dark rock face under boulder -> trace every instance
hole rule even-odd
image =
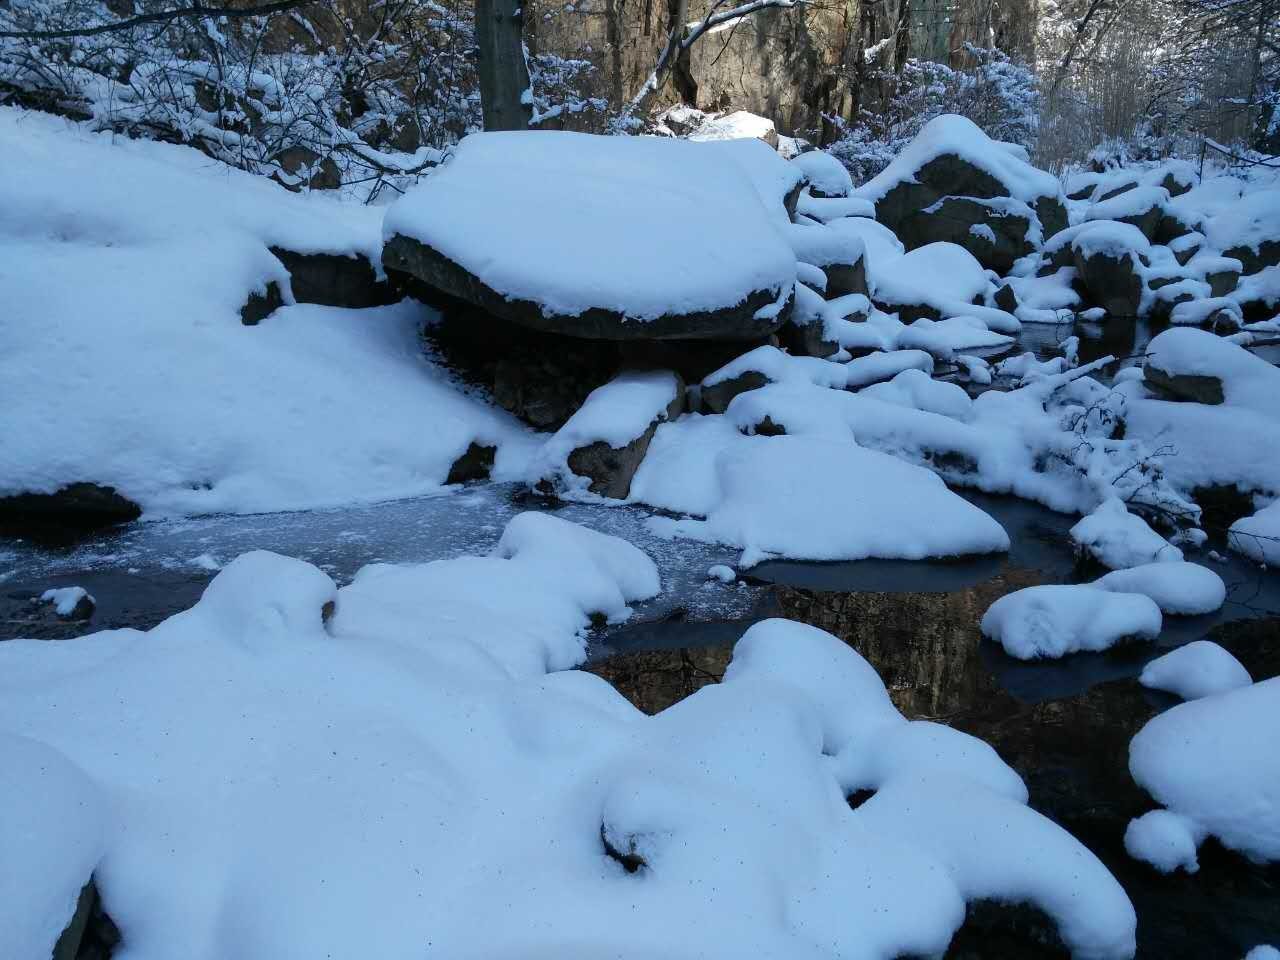
[[[1241,274],[1237,271],[1231,270],[1224,270],[1205,274],[1204,280],[1209,284],[1212,297],[1223,297],[1232,292],[1236,289]]]
[[[52,493],[21,493],[0,498],[0,524],[23,526],[55,526],[81,530],[90,530],[136,520],[142,514],[139,505],[118,493],[113,487],[85,482],[78,482],[67,485]]]
[[[1263,240],[1259,245],[1257,250],[1247,246],[1237,246],[1224,251],[1224,256],[1240,260],[1245,275],[1256,273],[1268,266],[1280,265],[1280,239],[1275,240]]]
[[[471,304],[495,316],[530,329],[587,339],[611,341],[665,339],[749,340],[769,336],[785,322],[791,310],[791,300],[766,319],[755,314],[778,301],[775,292],[768,290],[753,291],[736,305],[718,310],[664,316],[646,321],[629,320],[622,313],[593,307],[576,316],[546,315],[537,302],[507,298],[433,248],[402,235],[394,235],[384,247],[383,261],[386,271],[408,276],[432,289]]]
[[[394,303],[398,298],[397,292],[388,281],[378,279],[373,266],[366,257],[331,254],[305,254],[279,247],[270,247],[271,253],[277,257],[289,272],[294,299],[300,303],[310,303],[357,309]]]
[[[825,338],[825,324],[819,319],[815,319],[805,325],[790,321],[777,332],[778,344],[794,355],[827,358],[839,351],[839,343]]]
[[[866,277],[865,256],[860,256],[852,264],[829,264],[822,267],[827,279],[826,296],[831,299],[850,294],[869,295],[869,289]]]
[[[660,423],[677,418],[683,409],[685,392],[683,383],[677,376],[674,397],[662,415],[654,419],[641,435],[622,447],[613,447],[603,441],[598,441],[574,450],[568,455],[567,462],[570,471],[577,476],[590,478],[589,490],[598,495],[615,499],[624,499],[629,495],[631,482],[645,455]]]
[[[771,381],[766,376],[758,371],[748,370],[738,376],[701,388],[701,403],[704,413],[723,414],[733,399],[740,394],[763,387]]]
[[[1154,366],[1149,361],[1144,367],[1144,384],[1171,400],[1187,401],[1212,405],[1218,405],[1224,403],[1224,395],[1222,382],[1219,378],[1201,375],[1181,374],[1171,374]]]
[[[269,281],[264,292],[254,291],[250,293],[245,303],[240,310],[241,323],[247,326],[255,326],[284,304],[281,291],[276,281]]]
[[[324,157],[309,148],[302,146],[293,146],[282,151],[273,159],[282,169],[272,173],[271,178],[292,192],[299,192],[305,187],[312,189],[338,189],[342,183],[341,173],[335,161],[330,157]]]
[[[452,465],[445,482],[450,485],[479,480],[487,480],[490,476],[497,452],[496,446],[479,444],[473,441],[464,452]]]
[[[1075,257],[1078,278],[1088,292],[1090,300],[1115,317],[1134,317],[1139,313],[1144,287],[1143,281],[1136,267],[1133,257],[1129,255],[1113,256],[1103,253],[1096,253],[1087,256],[1077,250]]]

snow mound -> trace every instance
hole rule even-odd
[[[942,955],[973,898],[1032,903],[1050,914],[1075,955],[1120,960],[1134,953],[1135,915],[1122,889],[1090,851],[1026,806],[1026,787],[986,744],[943,726],[903,719],[871,666],[843,642],[813,627],[773,620],[756,624],[739,640],[725,679],[648,718],[601,680],[547,656],[548,642],[572,654],[593,603],[575,593],[579,578],[605,577],[623,596],[654,585],[622,543],[548,517],[524,515],[508,527],[500,554],[402,568],[370,567],[339,593],[329,621],[315,605],[333,588],[314,567],[270,555],[235,561],[214,581],[218,593],[148,632],[114,631],[62,642],[10,641],[0,646],[0,751],[21,789],[3,795],[0,844],[18,840],[19,888],[0,900],[5,934],[36,935],[17,955],[44,956],[86,875],[101,860],[97,880],[106,908],[127,933],[132,957],[257,960],[290,956],[407,956],[426,944],[448,957],[555,956],[814,958]],[[61,750],[101,786],[116,819],[99,832],[82,817],[105,805],[53,750]],[[499,903],[508,922],[476,924],[478,902]],[[862,789],[876,794],[854,810],[845,798]]]
[[[56,614],[61,617],[71,617],[83,600],[87,602],[91,607],[96,604],[96,599],[82,587],[75,586],[45,590],[40,596],[40,602],[53,604]]]
[[[80,892],[104,853],[107,828],[104,797],[77,766],[54,747],[0,728],[0,767],[4,772],[5,789],[0,790],[0,943],[7,958],[47,958],[73,915]]]
[[[1130,743],[1129,766],[1135,781],[1176,818],[1185,831],[1180,847],[1184,850],[1189,839],[1193,850],[1208,835],[1216,836],[1224,845],[1258,862],[1280,860],[1280,752],[1274,748],[1280,733],[1280,677],[1178,705],[1150,720]],[[1181,858],[1182,865],[1194,870],[1194,856]]]
[[[1274,417],[1276,395],[1280,390],[1280,371],[1247,350],[1207,331],[1189,328],[1167,330],[1154,337],[1148,346],[1145,365],[1171,377],[1182,376],[1206,377],[1220,382],[1223,402],[1230,406],[1244,407]]]
[[[1251,516],[1239,519],[1229,529],[1228,541],[1231,549],[1267,566],[1280,565],[1280,501],[1276,501]]]
[[[833,156],[821,150],[813,150],[799,155],[790,161],[802,171],[812,188],[827,197],[846,197],[853,189],[853,183],[847,168]]]
[[[1220,251],[1245,248],[1257,254],[1265,241],[1280,245],[1280,189],[1254,190],[1217,210],[1213,216],[1207,220],[1204,232],[1210,245]]]
[[[1226,599],[1226,586],[1219,575],[1206,567],[1183,561],[1158,561],[1113,571],[1094,581],[1093,586],[1115,592],[1143,594],[1155,601],[1163,613],[1177,615],[1202,615],[1218,610]]]
[[[1182,552],[1158,534],[1140,517],[1130,512],[1123,501],[1114,497],[1105,501],[1071,528],[1070,536],[1077,548],[1111,570],[1119,570],[1159,562],[1182,561]]]
[[[1098,651],[1108,649],[1122,639],[1153,639],[1158,636],[1162,625],[1161,612],[1153,600],[1139,594],[1115,593],[1085,585],[1041,585],[1018,590],[995,601],[981,620],[981,633],[1002,645],[1011,656],[1025,660],[1043,657],[1053,658],[1080,651]]]
[[[1173,693],[1185,700],[1195,700],[1249,686],[1253,681],[1248,672],[1238,660],[1218,644],[1205,640],[1191,642],[1147,664],[1139,677],[1139,682],[1144,686]]]
[[[720,452],[714,461],[719,495],[704,520],[654,518],[649,522],[655,531],[740,547],[744,552],[739,566],[751,566],[771,556],[808,560],[851,560],[869,558],[919,559],[984,553],[1008,550],[1008,536],[992,518],[948,490],[937,476],[921,468],[851,443],[783,436],[755,437]]]
[[[759,200],[749,175],[715,146],[668,138],[599,136],[557,131],[476,133],[461,140],[447,164],[388,208],[383,226],[384,240],[400,235],[425,244],[507,299],[537,303],[544,315],[576,317],[592,309],[611,311],[635,323],[734,307],[761,290],[778,300],[789,292],[795,279],[794,259],[770,212]],[[671,242],[671,216],[678,210],[697,211],[682,220],[679,243]]]

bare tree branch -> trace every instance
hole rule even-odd
[[[149,13],[93,26],[58,30],[0,31],[0,37],[27,39],[60,39],[85,37],[129,30],[141,25],[168,22],[179,19],[213,17],[244,18],[268,15],[312,4],[320,0],[278,0],[249,7],[206,6],[196,0],[190,6]]]

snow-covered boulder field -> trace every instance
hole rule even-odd
[[[116,630],[51,644],[21,639],[0,644],[0,749],[10,790],[1,791],[0,945],[20,960],[47,955],[90,875],[131,956],[143,960],[274,960],[282,956],[409,956],[426,944],[446,957],[537,956],[863,958],[942,955],[972,900],[1031,904],[1047,914],[1073,956],[1120,960],[1135,953],[1135,913],[1125,892],[1091,852],[1028,805],[1023,781],[984,742],[937,724],[904,719],[871,666],[847,645],[817,628],[775,619],[756,624],[738,641],[724,679],[654,716],[643,715],[602,679],[577,670],[591,613],[616,621],[660,588],[654,564],[634,546],[544,514],[520,514],[510,521],[494,553],[405,567],[371,565],[341,590],[315,566],[269,553],[246,553],[219,573],[196,606],[148,632]],[[501,922],[478,922],[493,904]]]
[[[787,164],[762,142],[702,143],[660,138],[634,138],[542,131],[474,134],[464,139],[441,169],[389,208],[383,226],[385,267],[525,327],[594,339],[750,339],[771,334],[787,317],[796,276],[795,259],[776,225],[771,203],[781,208],[785,186],[768,199],[756,198],[751,166]],[[738,162],[754,146],[766,158]]]

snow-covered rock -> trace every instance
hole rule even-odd
[[[991,291],[992,284],[981,264],[964,248],[952,243],[938,242],[922,246],[894,259],[873,261],[869,274],[873,297],[879,308],[888,313],[897,313],[902,322],[907,323],[922,318],[940,320],[958,316],[970,316],[981,320],[989,329],[1002,334],[1018,333],[1021,323],[1013,316],[999,309],[984,306],[983,302]]]
[[[969,226],[982,225],[994,233],[1003,232],[1002,222],[1020,224],[1009,232],[1011,239],[1021,232],[1023,240],[1035,245],[1068,225],[1058,178],[1030,166],[1025,160],[990,138],[970,120],[956,115],[943,115],[932,119],[881,173],[853,193],[876,202],[877,218],[897,232],[909,248],[923,245],[937,239],[929,230],[938,226],[937,218],[920,214],[949,197],[979,202],[964,204],[965,229],[959,237],[979,257],[999,248],[981,233],[968,234]],[[1010,200],[999,210],[981,201]],[[903,233],[914,222],[921,230]]]
[[[1140,517],[1130,512],[1122,500],[1112,498],[1105,501],[1071,528],[1070,536],[1077,549],[1109,569],[1118,570],[1159,562],[1182,561],[1182,552],[1158,534]]]
[[[705,520],[653,518],[649,523],[656,532],[736,546],[744,551],[739,566],[751,566],[771,556],[806,560],[917,559],[989,553],[1008,549],[1008,536],[996,521],[947,489],[942,481],[927,470],[848,442],[781,436],[747,438],[715,455],[716,489]]]
[[[55,943],[75,912],[78,897],[105,852],[111,815],[109,801],[74,762],[51,745],[16,733],[15,725],[0,724],[0,767],[4,772],[5,789],[0,790],[0,940],[5,956],[20,960],[51,957]]]
[[[1139,681],[1143,686],[1172,693],[1188,701],[1224,693],[1251,685],[1253,681],[1249,673],[1237,659],[1218,644],[1204,639],[1186,644],[1148,663],[1139,676]]]
[[[1280,265],[1280,189],[1251,190],[1243,196],[1223,206],[1207,219],[1205,229],[1206,239],[1212,247],[1243,263],[1243,273],[1254,274],[1266,267]]]
[[[1085,585],[1042,585],[1021,589],[997,599],[986,612],[981,623],[981,633],[1002,645],[1011,656],[1026,660],[1044,657],[1059,657],[1073,652],[1106,650],[1123,639],[1152,639],[1159,635],[1162,624],[1161,612],[1153,600],[1140,594],[1116,593]]]
[[[82,620],[90,617],[96,605],[96,599],[82,587],[72,586],[45,590],[39,598],[40,603],[52,604],[57,615],[62,618]]]
[[[692,141],[718,141],[748,139],[760,140],[776,150],[778,143],[778,133],[772,120],[746,111],[737,111],[710,118],[699,125],[687,138]]]
[[[684,404],[684,384],[676,374],[666,371],[624,373],[590,393],[582,407],[535,453],[530,466],[530,481],[562,496],[578,496],[588,493],[615,499],[627,498],[632,480],[659,424],[678,416]]]
[[[453,464],[474,442],[497,447],[496,475],[517,475],[531,444],[512,418],[450,387],[443,373],[421,356],[422,309],[410,303],[358,311],[288,302],[256,327],[243,327],[238,314],[248,292],[272,283],[289,295],[290,276],[270,247],[378,261],[380,209],[316,194],[292,194],[261,178],[227,168],[191,148],[89,132],[60,118],[0,107],[0,153],[11,176],[0,177],[0,287],[4,318],[0,325],[0,437],[0,503],[22,493],[52,496],[8,502],[29,521],[36,510],[55,519],[86,513],[108,519],[180,514],[298,509],[426,494],[440,490]]]
[[[1235,521],[1229,529],[1228,542],[1231,549],[1258,562],[1271,566],[1280,566],[1280,499],[1265,507],[1254,514]]]
[[[1148,346],[1144,366],[1144,377],[1148,383],[1173,396],[1211,404],[1222,403],[1269,415],[1274,409],[1274,400],[1280,388],[1280,370],[1241,347],[1206,331],[1191,329],[1166,330],[1153,338]]]
[[[1219,609],[1225,600],[1226,586],[1219,575],[1206,567],[1183,561],[1168,560],[1141,564],[1124,569],[1114,570],[1093,582],[1093,586],[1115,592],[1143,594],[1155,601],[1163,613],[1177,615],[1198,615],[1210,613]]]
[[[1138,832],[1134,842],[1125,839],[1130,852],[1167,871],[1181,866],[1193,872],[1196,868],[1195,849],[1210,834],[1227,846],[1258,862],[1280,860],[1280,752],[1274,748],[1280,733],[1280,677],[1178,705],[1150,720],[1130,743],[1129,766],[1135,781],[1171,814],[1152,822],[1153,813],[1137,820],[1129,830]]]
[[[821,149],[802,153],[790,161],[802,170],[809,184],[811,193],[814,197],[847,197],[854,188],[850,175],[844,165],[834,157]]]
[[[1028,902],[1048,914],[1075,955],[1117,960],[1134,955],[1135,914],[1125,892],[1091,852],[1027,806],[1026,786],[987,744],[948,728],[901,717],[871,666],[839,639],[812,627],[772,619],[755,625],[739,640],[725,677],[652,718],[642,715],[598,677],[565,669],[581,658],[589,611],[625,615],[625,602],[656,587],[656,575],[631,546],[547,516],[525,514],[508,527],[497,557],[466,557],[413,567],[370,566],[337,594],[335,615],[325,624],[315,604],[335,587],[308,565],[267,554],[229,564],[199,604],[147,633],[114,630],[56,645],[14,640],[0,646],[0,719],[7,782],[23,786],[0,794],[0,843],[18,840],[19,885],[0,899],[0,930],[21,935],[17,957],[44,957],[83,880],[99,861],[101,895],[139,957],[401,956],[428,944],[447,957],[560,956],[567,949],[590,956],[816,958],[826,952],[871,957],[942,955],[972,899]],[[10,730],[41,740],[29,762],[13,762]],[[499,904],[510,923],[475,923],[477,897]],[[99,832],[84,816],[100,809],[88,778],[110,799],[110,818]],[[50,778],[58,749],[89,776]],[[845,799],[857,790],[875,794],[853,810]]]
[[[1149,293],[1145,286],[1143,257],[1150,251],[1149,242],[1140,230],[1131,224],[1105,220],[1087,222],[1073,234],[1070,243],[1079,280],[1087,290],[1091,302],[1106,309],[1111,316],[1133,317],[1145,314],[1149,304]]]
[[[595,339],[752,338],[769,334],[784,321],[795,278],[795,261],[769,210],[759,200],[748,173],[717,145],[662,138],[595,136],[555,130],[473,134],[462,141],[446,164],[390,207],[384,220],[384,264],[501,317],[537,329]]]

